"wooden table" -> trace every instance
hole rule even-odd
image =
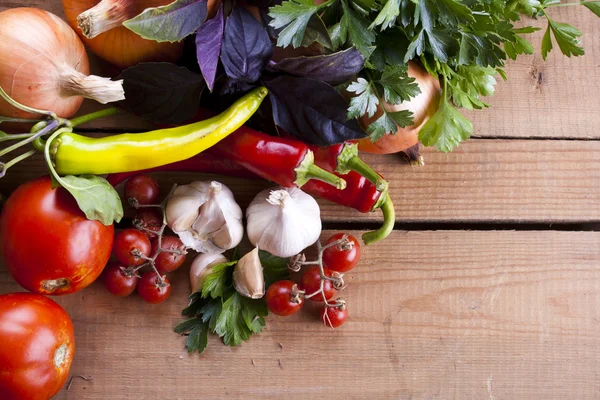
[[[94,376],[91,382],[76,379],[68,391],[65,387],[57,399],[306,399],[501,400],[600,399],[600,321],[600,51],[600,22],[586,9],[569,7],[551,10],[558,20],[573,23],[584,31],[585,57],[568,59],[555,50],[544,64],[539,54],[508,64],[508,83],[500,82],[490,110],[468,113],[475,126],[475,136],[451,154],[424,150],[425,167],[412,168],[395,156],[364,157],[389,179],[397,214],[397,228],[388,240],[365,248],[362,264],[347,276],[350,284],[344,295],[349,304],[350,320],[343,328],[333,331],[324,327],[310,311],[290,318],[268,317],[266,331],[237,348],[224,347],[217,338],[211,338],[205,355],[186,355],[182,338],[172,332],[188,294],[186,271],[182,270],[173,276],[174,292],[167,303],[157,306],[146,305],[136,295],[124,300],[110,296],[99,282],[79,293],[55,299],[71,314],[76,330],[77,352],[71,373]],[[378,213],[365,215],[322,201],[325,237],[335,231],[368,229],[380,220]],[[84,128],[89,132],[118,132],[143,129],[148,125],[132,116],[121,116]],[[44,169],[40,159],[16,168],[0,184],[5,195],[26,179],[40,175]],[[1,0],[0,9],[32,4],[62,14],[59,0]],[[245,206],[259,188],[243,180],[224,180]],[[0,293],[20,290],[5,270],[0,266]],[[159,182],[185,182],[203,177],[190,174],[158,175]],[[542,31],[531,38],[539,53]],[[82,112],[97,107],[87,102]],[[96,61],[96,69],[107,68]]]

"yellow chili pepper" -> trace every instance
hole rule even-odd
[[[91,138],[69,132],[58,135],[50,144],[52,160],[59,175],[103,174],[133,171],[156,167],[187,159],[209,148],[235,131],[252,116],[268,93],[266,87],[259,87],[246,94],[221,114],[203,121],[179,127],[136,134],[122,134],[101,138]]]

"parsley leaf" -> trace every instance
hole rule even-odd
[[[375,40],[375,35],[369,28],[369,24],[367,20],[351,8],[349,6],[346,0],[342,0],[343,14],[340,21],[341,38],[349,38],[352,45],[360,51],[366,59],[368,58],[374,49],[373,44]]]
[[[277,45],[281,47],[288,47],[291,43],[294,48],[300,47],[303,41],[305,32],[311,18],[323,5],[319,6],[315,5],[314,0],[288,0],[270,9],[269,15],[272,19],[269,25],[276,29],[285,27],[278,35]]]
[[[468,139],[473,131],[472,123],[464,117],[455,107],[451,105],[445,97],[442,97],[438,110],[425,124],[421,129],[419,133],[419,139],[425,146],[436,146],[437,149],[444,152],[449,152],[461,142]]]
[[[384,6],[369,27],[370,30],[377,26],[381,25],[381,31],[390,28],[394,25],[396,20],[400,13],[400,0],[387,0]]]
[[[580,30],[569,24],[557,22],[549,18],[548,17],[548,22],[557,43],[562,53],[568,57],[575,56],[579,56],[584,54],[584,49],[580,46],[579,37],[583,34]]]
[[[288,266],[289,262],[289,258],[282,258],[271,254],[263,250],[259,250],[259,256],[261,264],[263,267],[263,272],[265,280],[265,286],[267,287],[276,281],[285,279],[289,278],[289,271]]]
[[[395,134],[399,126],[403,128],[413,124],[413,113],[408,110],[403,110],[395,112],[384,110],[383,115],[369,125],[367,131],[370,135],[371,141],[374,142],[380,139],[387,134]]]
[[[232,268],[238,261],[232,261],[226,263],[218,264],[213,267],[211,273],[206,278],[202,290],[202,297],[206,298],[210,297],[214,299],[223,296],[227,288],[231,286],[231,280]]]
[[[206,324],[200,324],[191,330],[186,341],[185,347],[189,354],[194,353],[192,352],[196,351],[201,354],[206,348],[208,344],[208,338],[209,330]]]
[[[589,2],[583,2],[581,3],[583,6],[587,8],[600,18],[600,1],[591,1]]]
[[[222,306],[222,310],[216,320],[215,331],[223,340],[226,345],[236,346],[240,344],[245,340],[248,340],[252,333],[259,333],[265,325],[264,318],[267,313],[266,306],[263,300],[253,300],[243,297],[239,293],[235,292],[229,296]],[[256,303],[263,303],[262,307]]]
[[[408,101],[411,98],[417,96],[420,92],[419,87],[414,78],[408,76],[408,65],[395,65],[386,68],[378,82],[383,88],[385,101],[393,105],[397,105],[404,101]]]
[[[541,45],[542,57],[545,61],[546,59],[548,54],[552,49],[553,47],[550,34],[550,26],[548,23],[548,25],[542,40],[542,47]]]
[[[478,98],[481,96],[486,96],[493,95],[496,82],[495,76],[498,70],[490,67],[481,67],[474,64],[469,66],[459,66],[455,72],[452,72],[452,76],[448,83],[447,89],[450,97],[456,106],[471,109],[480,109],[489,106]]]
[[[365,78],[358,78],[357,81],[353,82],[348,86],[347,91],[358,95],[351,98],[347,116],[349,118],[358,118],[365,114],[369,117],[372,117],[376,111],[379,100],[376,94],[375,94],[371,85]]]

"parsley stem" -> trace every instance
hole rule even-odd
[[[580,5],[584,3],[585,2],[573,2],[569,3],[560,3],[550,4],[546,6],[545,7],[545,8],[556,7],[562,7],[569,6]]]

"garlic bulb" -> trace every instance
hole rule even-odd
[[[202,289],[206,278],[212,271],[212,267],[216,266],[216,265],[228,262],[229,260],[221,254],[214,253],[212,254],[199,254],[194,260],[190,268],[190,283],[192,294]]]
[[[247,232],[251,243],[259,248],[279,257],[290,257],[297,254],[317,241],[321,232],[320,208],[314,198],[297,188],[289,188],[280,187],[266,190],[259,193],[251,203],[246,212],[247,222]]]
[[[255,249],[243,256],[236,265],[233,272],[233,283],[237,292],[246,297],[254,299],[262,298],[265,293],[265,282],[263,272],[263,268],[260,261],[258,247],[255,247]]]
[[[177,234],[186,246],[202,253],[221,253],[238,245],[243,237],[242,210],[236,202],[230,189],[218,182],[197,182],[177,187],[166,205],[166,218],[168,226]]]

